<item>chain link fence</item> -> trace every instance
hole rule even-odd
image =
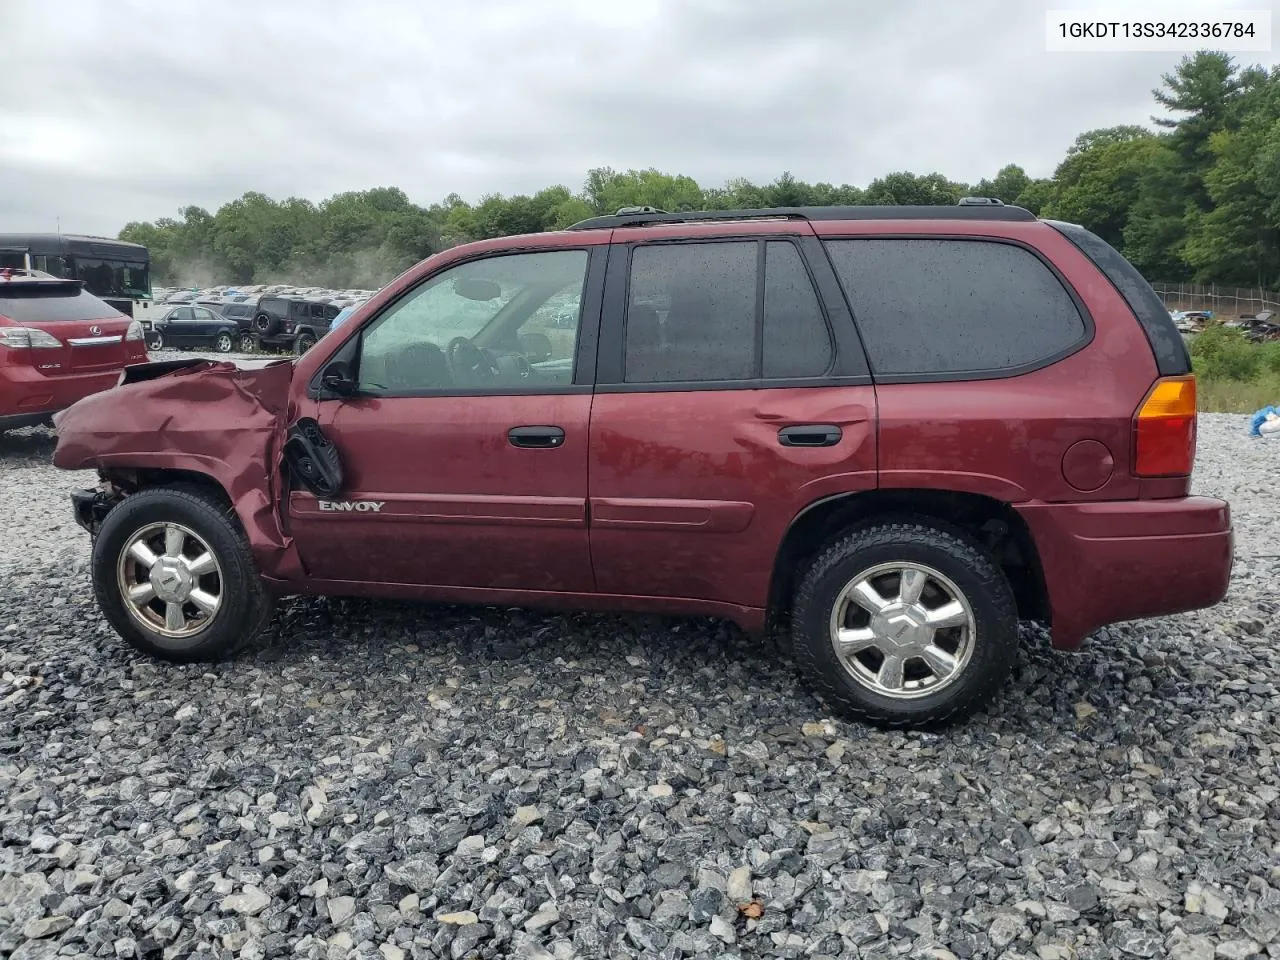
[[[1258,288],[1221,287],[1216,285],[1172,284],[1155,282],[1151,285],[1170,311],[1182,310],[1207,311],[1226,317],[1252,316],[1264,310],[1280,311],[1280,292]]]

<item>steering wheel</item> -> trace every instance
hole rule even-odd
[[[532,375],[532,366],[524,355],[512,352],[506,352],[495,355],[493,363],[494,371],[505,385],[518,383],[529,379]]]
[[[468,338],[459,336],[449,341],[446,350],[447,359],[456,381],[463,383],[482,383],[493,379],[494,375],[493,365],[484,352]]]

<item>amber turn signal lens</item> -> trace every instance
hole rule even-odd
[[[1183,476],[1190,474],[1194,463],[1196,440],[1196,385],[1194,376],[1166,378],[1156,381],[1139,408],[1135,423],[1135,474],[1140,477]]]

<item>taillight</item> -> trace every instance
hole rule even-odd
[[[12,349],[41,348],[60,348],[64,345],[55,337],[44,331],[35,328],[19,327],[0,327],[0,347],[6,347]]]
[[[1192,472],[1196,447],[1196,385],[1194,376],[1164,378],[1156,381],[1139,408],[1135,421],[1135,474],[1140,477],[1185,476]]]
[[[129,325],[125,338],[126,341],[143,341],[145,338],[144,328],[140,321],[134,320]]]

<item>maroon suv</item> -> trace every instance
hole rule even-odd
[[[195,359],[132,367],[119,387],[75,405],[58,419],[57,466],[98,469],[100,488],[72,494],[78,519],[94,535],[93,580],[104,615],[135,648],[176,662],[226,656],[264,627],[275,595],[335,594],[727,616],[749,632],[787,631],[799,663],[829,703],[855,717],[894,727],[934,724],[965,715],[996,693],[1016,657],[1018,618],[1048,621],[1056,649],[1074,649],[1100,625],[1214,605],[1226,593],[1234,545],[1227,502],[1188,495],[1195,450],[1195,385],[1183,340],[1153,290],[1119,254],[1087,230],[992,202],[964,202],[954,207],[841,207],[673,214],[644,210],[586,220],[565,231],[472,243],[437,254],[398,278],[305,356],[252,369]]]

